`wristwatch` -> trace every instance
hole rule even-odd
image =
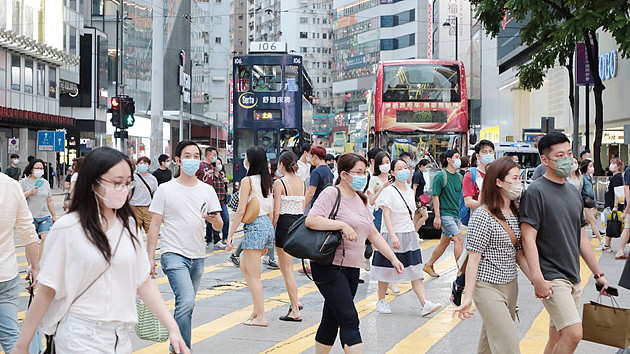
[[[604,273],[600,273],[598,274],[594,274],[594,279],[599,279],[599,278],[604,276]]]

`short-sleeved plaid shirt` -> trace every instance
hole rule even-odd
[[[225,176],[224,172],[221,171],[219,176],[212,179],[214,183],[213,186],[217,195],[219,201],[223,206],[226,202],[227,192],[227,183],[223,183],[223,179]]]
[[[516,247],[513,246],[509,235],[497,220],[488,212],[482,209],[478,209],[472,214],[468,228],[467,246],[467,250],[482,254],[478,271],[477,280],[495,284],[507,284],[516,278],[518,274],[518,270],[516,260],[516,251],[522,249],[521,232],[518,219],[515,215],[511,215],[507,220],[508,224],[514,232],[517,238],[517,243]]]

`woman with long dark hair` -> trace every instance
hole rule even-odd
[[[40,159],[33,159],[27,166],[24,171],[26,178],[21,179],[19,183],[21,187],[28,204],[29,209],[32,215],[36,231],[41,241],[39,247],[39,254],[41,258],[46,237],[56,219],[56,213],[51,191],[51,187],[48,181],[43,178],[46,166],[44,162]]]
[[[273,210],[272,180],[269,172],[268,163],[265,151],[256,145],[247,149],[243,165],[247,170],[247,177],[242,179],[240,188],[239,203],[234,219],[229,232],[226,251],[230,251],[234,247],[233,240],[235,231],[242,221],[249,201],[256,197],[260,207],[258,217],[250,224],[245,224],[243,228],[244,232],[244,237],[241,245],[243,252],[240,268],[250,291],[253,302],[253,313],[244,325],[267,327],[268,323],[265,315],[263,291],[261,279],[261,259],[266,252],[267,248],[273,247],[274,235],[274,229],[272,224]]]
[[[365,158],[355,153],[345,153],[339,159],[338,164],[339,176],[334,185],[323,190],[310,211],[305,222],[306,226],[314,230],[341,230],[343,237],[342,244],[338,247],[332,265],[327,265],[311,262],[313,279],[325,300],[322,316],[316,336],[316,353],[327,353],[331,350],[339,331],[342,347],[346,353],[362,353],[363,349],[361,336],[359,330],[359,318],[353,301],[359,282],[359,271],[363,266],[364,244],[368,238],[380,253],[391,262],[393,268],[399,273],[403,273],[403,266],[387,243],[376,229],[372,221],[373,217],[368,206],[367,197],[361,192],[367,183],[367,162]],[[328,219],[340,192],[341,197],[338,211],[335,219]]]
[[[581,195],[584,201],[590,198],[595,201],[594,187],[593,185],[594,165],[591,160],[586,159],[581,162],[579,170],[581,173],[582,182]],[[585,206],[584,211],[586,221],[590,224],[593,235],[597,238],[600,244],[604,241],[599,231],[596,214],[596,207],[589,208]]]
[[[42,270],[38,278],[39,288],[24,323],[20,337],[12,353],[26,353],[29,344],[40,322],[44,334],[53,335],[57,353],[97,352],[106,353],[131,353],[132,346],[128,335],[132,326],[137,320],[135,295],[139,294],[145,303],[169,331],[171,343],[176,353],[189,352],[177,326],[154,282],[150,278],[150,267],[145,248],[128,201],[129,193],[134,186],[132,178],[132,161],[118,151],[104,146],[92,151],[87,155],[76,183],[69,213],[61,218],[52,228],[42,259]]]
[[[482,331],[478,346],[478,353],[519,353],[519,338],[514,323],[518,293],[518,264],[526,276],[530,278],[529,268],[523,252],[516,200],[521,196],[522,190],[519,165],[510,157],[506,156],[498,159],[488,165],[484,179],[480,199],[485,203],[473,212],[468,228],[467,248],[469,253],[466,271],[465,291],[466,295],[461,305],[453,312],[463,319],[470,318],[473,313],[471,309],[473,299],[483,320]]]
[[[283,276],[291,304],[289,311],[286,316],[279,317],[281,321],[302,321],[300,313],[300,306],[298,295],[297,287],[293,272],[293,257],[284,251],[284,245],[290,226],[303,215],[306,186],[300,177],[295,174],[298,170],[297,157],[292,151],[285,151],[280,156],[278,160],[277,170],[283,176],[274,182],[274,204],[273,223],[276,228],[275,239],[276,248],[278,256],[279,266]]]

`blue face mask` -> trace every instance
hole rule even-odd
[[[211,160],[213,164],[214,163],[217,161],[217,156],[215,156],[217,155],[213,156]]]
[[[408,179],[410,175],[410,171],[408,169],[404,169],[399,171],[396,173],[396,176],[399,181],[406,182]]]
[[[145,164],[138,164],[137,166],[137,170],[141,173],[146,173],[149,169],[149,165]]]
[[[367,182],[367,176],[353,176],[351,175],[353,179],[352,183],[350,183],[350,185],[355,191],[359,191],[363,189],[365,186]]]
[[[198,170],[200,164],[200,160],[194,159],[182,159],[181,162],[181,168],[184,173],[190,176],[194,176]]]
[[[494,162],[495,158],[495,155],[493,154],[483,154],[485,155],[481,155],[480,160],[484,165],[488,165],[493,162]]]

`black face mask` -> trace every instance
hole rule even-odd
[[[328,165],[331,170],[334,169],[334,163],[329,163]]]

